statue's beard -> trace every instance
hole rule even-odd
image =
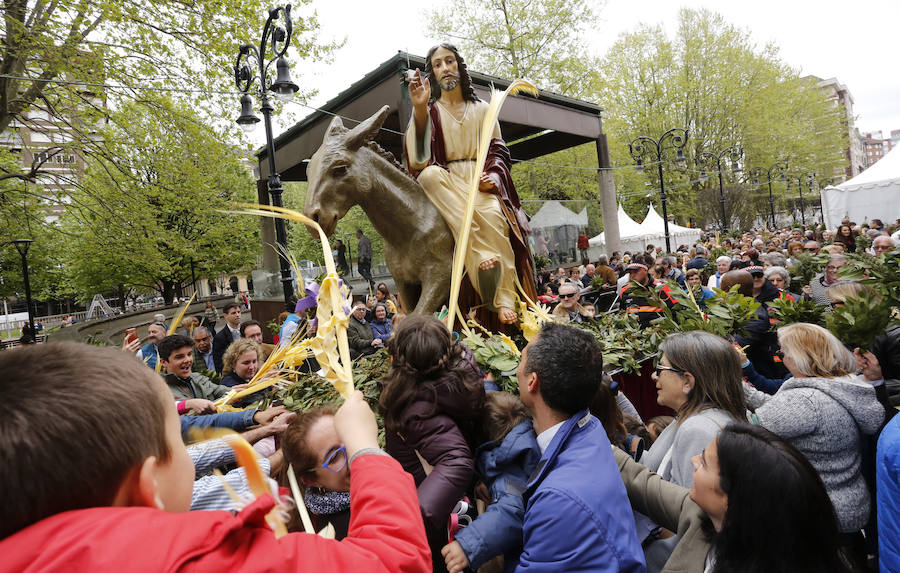
[[[459,85],[460,81],[460,76],[451,74],[450,77],[446,77],[441,79],[439,83],[441,90],[446,91],[451,91]]]

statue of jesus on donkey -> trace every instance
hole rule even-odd
[[[409,313],[433,313],[447,302],[454,245],[464,218],[468,190],[475,172],[479,129],[489,106],[475,95],[464,61],[452,44],[441,44],[428,51],[424,73],[416,69],[408,85],[414,111],[404,141],[408,173],[373,141],[388,112],[388,106],[349,131],[336,116],[326,133],[323,144],[312,157],[307,169],[309,184],[304,213],[319,223],[327,235],[333,232],[339,219],[355,204],[359,204],[384,240],[386,261],[398,288],[401,301]],[[488,328],[515,323],[516,274],[529,299],[536,300],[532,259],[527,238],[530,228],[512,181],[510,154],[500,136],[499,124],[495,124],[488,155],[480,181],[464,264],[470,288],[462,290],[459,307],[464,311],[482,305],[489,313],[480,312],[477,319]]]

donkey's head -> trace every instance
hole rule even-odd
[[[322,145],[313,155],[307,168],[308,187],[303,214],[318,222],[327,235],[332,235],[339,219],[367,193],[371,190],[375,173],[369,155],[357,152],[374,138],[388,114],[390,107],[384,106],[377,113],[350,130],[345,129],[340,118],[336,116],[328,127]]]

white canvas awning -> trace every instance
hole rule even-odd
[[[674,250],[679,244],[686,244],[690,245],[700,240],[702,233],[700,229],[691,228],[678,225],[674,223],[669,223],[669,229],[670,241]],[[660,241],[664,241],[665,235],[665,227],[663,219],[657,212],[651,203],[647,214],[641,226],[648,237],[653,237],[653,240]]]
[[[900,217],[900,147],[896,147],[879,161],[855,177],[836,186],[827,186],[821,193],[822,214],[827,229],[836,229],[845,217],[860,224],[873,218],[879,218],[886,223]]]
[[[581,228],[588,226],[588,218],[586,208],[582,209],[580,213],[575,213],[563,205],[558,201],[550,200],[545,202],[534,216],[530,219],[530,225],[533,229],[540,228],[542,229],[565,226],[573,226]]]

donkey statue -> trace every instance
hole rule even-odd
[[[322,145],[311,158],[307,168],[308,184],[304,214],[319,223],[326,235],[333,233],[339,220],[355,205],[359,204],[384,240],[386,261],[407,311],[421,314],[437,312],[446,302],[449,295],[454,238],[447,225],[418,182],[397,164],[394,158],[373,141],[388,114],[389,106],[384,106],[377,113],[349,131],[338,116],[334,118],[326,132]]]

